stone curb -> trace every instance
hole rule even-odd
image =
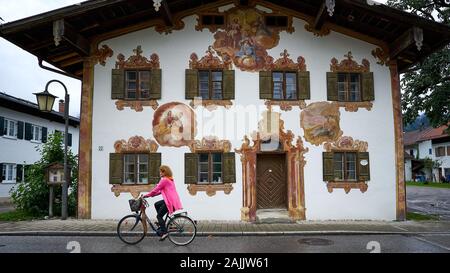
[[[256,236],[284,236],[307,235],[450,235],[450,232],[446,231],[438,232],[426,232],[404,231],[395,232],[385,231],[278,231],[266,231],[268,232],[260,231],[258,232],[198,232],[197,236],[201,237],[216,236]],[[12,232],[0,232],[0,236],[61,236],[59,237],[68,236],[82,236],[91,237],[95,236],[108,237],[116,237],[117,233],[113,231],[107,232],[103,231],[30,231],[16,231]],[[157,236],[153,233],[146,235],[152,237]]]

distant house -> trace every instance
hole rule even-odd
[[[40,159],[40,153],[35,149],[47,141],[48,135],[53,134],[55,131],[64,132],[64,120],[63,116],[64,102],[60,101],[59,108],[60,112],[53,111],[50,113],[46,113],[39,111],[37,104],[4,93],[0,93],[0,169],[1,173],[0,186],[0,198],[10,197],[10,191],[16,184],[24,181],[27,167]],[[79,126],[80,122],[78,118],[69,117],[69,147],[74,154],[78,154],[79,130]]]
[[[431,181],[450,181],[450,136],[444,132],[448,126],[442,126],[438,128],[428,128],[404,133],[405,161],[405,180],[410,181],[420,181],[424,180]],[[437,162],[439,166],[435,166],[431,169],[424,167],[424,159],[429,158],[432,160]]]

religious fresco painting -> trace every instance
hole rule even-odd
[[[173,146],[171,147],[189,146],[193,141],[196,134],[196,123],[195,114],[190,107],[182,103],[172,102],[160,106],[154,114],[153,123],[152,121],[153,134],[157,142],[162,146]]]
[[[319,102],[308,104],[308,106],[301,112],[301,126],[304,131],[304,136],[305,140],[317,146],[325,142],[329,142],[336,141],[343,133],[340,127],[340,115],[338,103]]]
[[[217,31],[214,36],[215,40],[213,47],[222,56],[228,55],[233,61],[235,66],[244,71],[256,72],[257,71],[266,70],[269,65],[273,63],[273,58],[269,56],[267,50],[273,48],[279,44],[279,30],[275,30],[267,27],[264,21],[265,20],[264,13],[256,9],[237,9],[235,8],[226,13],[226,22],[228,22],[224,30]]]

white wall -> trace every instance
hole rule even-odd
[[[390,220],[395,219],[396,201],[394,130],[389,68],[377,64],[371,53],[375,46],[334,32],[327,36],[319,38],[304,30],[304,22],[298,19],[294,19],[295,32],[291,34],[280,32],[280,43],[276,48],[269,50],[269,54],[277,59],[283,50],[287,49],[292,59],[296,60],[299,54],[306,59],[307,68],[311,73],[311,100],[306,103],[326,101],[326,75],[333,57],[342,60],[348,51],[352,52],[355,60],[360,64],[363,58],[369,59],[375,80],[375,100],[372,110],[361,109],[354,114],[341,109],[341,128],[346,135],[369,143],[371,180],[367,192],[363,193],[354,189],[347,194],[341,189],[336,189],[333,193],[329,193],[322,179],[322,157],[323,147],[304,143],[310,149],[306,155],[305,182],[306,217],[311,220],[328,219],[377,219]],[[96,65],[95,69],[93,126],[92,169],[92,218],[118,218],[129,213],[128,202],[131,194],[125,194],[115,197],[108,182],[109,170],[109,153],[114,152],[113,145],[115,141],[138,135],[153,140],[152,123],[154,110],[146,106],[141,113],[127,108],[119,112],[111,98],[111,73],[120,52],[127,57],[133,54],[132,50],[138,45],[142,45],[143,55],[147,57],[156,52],[160,58],[162,73],[162,99],[157,102],[161,105],[174,101],[188,103],[185,99],[185,70],[188,66],[191,53],[195,52],[201,58],[206,50],[214,41],[213,34],[208,31],[195,31],[196,16],[185,18],[185,28],[168,35],[161,35],[150,28],[105,41],[99,45],[106,44],[114,51],[113,57],[106,60],[106,66]],[[184,184],[184,153],[189,152],[189,148],[160,147],[158,151],[162,153],[162,163],[172,166],[177,188],[184,206],[195,219],[220,219],[239,220],[242,203],[242,170],[239,155],[236,154],[236,182],[230,196],[220,192],[209,198],[204,191],[194,196],[189,194]],[[215,135],[222,139],[223,132],[230,133],[230,124],[223,122],[232,120],[233,110],[246,106],[253,107],[254,120],[247,126],[237,126],[242,132],[224,137],[231,141],[234,149],[241,147],[243,135],[256,129],[260,115],[254,115],[261,109],[265,110],[264,101],[259,99],[259,73],[243,72],[236,68],[236,99],[232,108],[224,112],[220,108],[212,113],[225,113],[225,119],[218,114],[212,127],[208,117],[203,120],[208,129],[204,133],[200,127],[196,139],[200,139],[205,135]],[[288,112],[281,111],[281,117],[285,122],[285,128],[293,131],[296,136],[303,136],[303,131],[300,126],[300,110],[295,108]],[[201,123],[202,108],[197,111],[197,121]],[[103,151],[99,151],[99,146],[103,146]],[[243,113],[238,120],[242,121]],[[204,110],[206,115],[212,114]]]
[[[412,181],[412,163],[411,159],[405,159],[405,181]]]
[[[24,165],[33,164],[41,158],[40,153],[36,150],[38,147],[42,147],[42,143],[38,143],[23,139],[12,139],[5,136],[0,136],[0,163],[20,164]],[[64,131],[64,124],[48,120],[38,117],[12,110],[8,108],[0,107],[0,116],[13,120],[26,122],[38,126],[47,127],[48,135],[52,134],[55,130]],[[79,127],[74,127],[69,125],[69,131],[72,135],[72,146],[69,147],[74,154],[78,154],[79,136]],[[9,197],[9,191],[13,185],[10,184],[0,183],[0,197]]]

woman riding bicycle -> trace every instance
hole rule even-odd
[[[161,237],[160,240],[164,240],[168,235],[165,223],[163,217],[167,213],[172,214],[174,211],[182,209],[182,205],[178,194],[176,190],[175,183],[172,176],[172,171],[168,166],[162,165],[160,168],[160,180],[156,187],[143,197],[153,197],[162,194],[163,200],[159,201],[154,204],[156,210],[159,227],[160,232],[159,233]]]

